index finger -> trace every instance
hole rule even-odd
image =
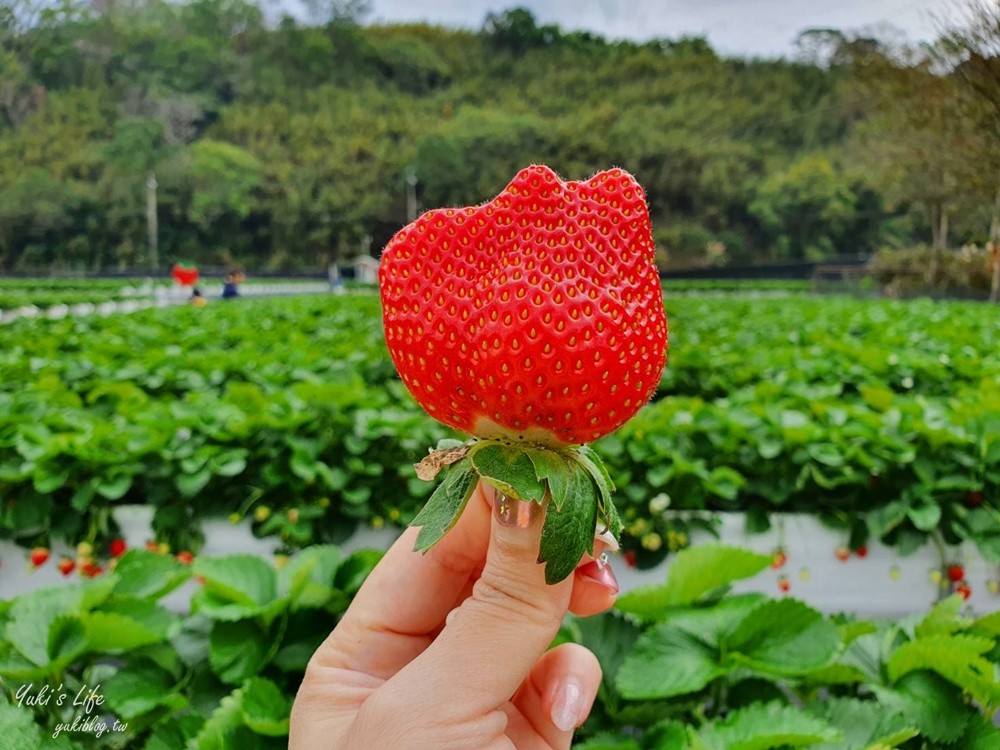
[[[483,493],[484,485],[479,483],[455,527],[425,554],[413,550],[418,528],[408,528],[392,546],[364,583],[337,627],[316,652],[314,660],[318,665],[364,672],[386,680],[422,652],[443,625],[446,617],[468,590],[471,579],[483,569],[490,538],[490,505]]]

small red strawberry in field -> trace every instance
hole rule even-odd
[[[955,593],[959,594],[965,600],[969,599],[972,593],[971,588],[966,581],[961,581],[955,588]]]
[[[850,557],[850,550],[846,547],[842,546],[835,549],[835,556],[839,561],[844,562],[848,561]]]
[[[778,582],[778,586],[779,590],[783,593],[787,593],[790,591],[791,587],[790,581],[787,576],[779,576]]]
[[[194,559],[194,555],[189,551],[183,550],[176,555],[176,559],[183,564],[188,565],[192,563]]]
[[[771,569],[777,570],[783,568],[787,562],[787,554],[783,550],[779,550],[774,553],[771,565]]]
[[[40,567],[50,558],[50,551],[44,547],[36,547],[31,550],[29,554],[30,562],[33,567]]]
[[[965,577],[964,566],[956,564],[952,564],[947,567],[946,571],[949,580],[956,583],[962,581]]]
[[[58,564],[58,570],[64,577],[70,575],[76,567],[76,563],[71,557],[63,557]]]
[[[93,578],[103,573],[103,567],[94,561],[85,561],[80,567],[80,574],[85,577],[89,578]]]
[[[855,552],[856,556],[860,558],[866,558],[868,554],[868,550],[867,546],[861,545]]]
[[[603,172],[584,182],[564,182],[548,167],[534,166],[522,170],[496,199],[477,207],[429,211],[396,234],[383,252],[379,275],[386,343],[403,382],[430,416],[477,438],[434,453],[418,465],[418,476],[429,480],[443,467],[450,466],[443,483],[413,523],[422,527],[416,548],[428,550],[442,535],[462,508],[480,478],[514,499],[548,503],[546,519],[568,512],[589,514],[559,527],[595,526],[599,517],[617,536],[622,526],[609,496],[613,488],[595,453],[584,446],[620,427],[646,403],[658,387],[667,355],[667,326],[645,195],[635,179],[620,169]],[[567,576],[592,542],[555,531],[552,524],[539,552],[550,583]]]
[[[118,558],[122,556],[127,549],[127,545],[124,539],[116,538],[109,543],[109,553],[112,558]]]

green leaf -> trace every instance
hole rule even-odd
[[[571,621],[579,635],[579,643],[589,649],[598,659],[602,668],[602,682],[609,687],[613,687],[616,674],[641,633],[640,628],[630,619],[612,611],[595,616],[578,618],[571,616]]]
[[[728,673],[729,669],[719,663],[717,650],[696,637],[678,628],[667,625],[659,625],[644,633],[637,641],[616,675],[615,683],[619,693],[625,698],[636,699],[664,698],[692,693],[701,690],[713,680]]]
[[[48,630],[47,648],[48,666],[51,671],[61,670],[75,659],[88,648],[88,635],[79,615],[65,614],[54,619]]]
[[[825,719],[842,734],[842,740],[815,745],[815,750],[863,750],[877,744],[886,748],[895,747],[919,734],[918,728],[900,713],[891,711],[877,701],[866,701],[850,698],[828,698],[810,705],[810,712]]]
[[[263,678],[255,677],[247,681],[243,688],[242,715],[245,725],[258,734],[274,737],[284,737],[288,735],[290,719],[291,703],[273,682]]]
[[[548,584],[554,584],[571,575],[585,553],[593,551],[598,501],[595,486],[589,474],[578,468],[569,475],[569,487],[566,501],[561,511],[549,505],[546,510],[541,536],[538,561],[545,563],[545,579]]]
[[[362,549],[354,552],[340,565],[335,575],[334,584],[337,589],[352,597],[360,588],[364,581],[384,555],[384,551],[375,549]]]
[[[1000,702],[1000,688],[994,676],[994,665],[982,656],[993,650],[994,642],[989,639],[967,635],[933,635],[903,644],[893,654],[886,665],[889,678],[893,683],[910,672],[926,669],[933,671],[971,695],[984,706],[990,706]]]
[[[204,579],[204,590],[223,600],[242,605],[253,606],[265,605],[273,601],[277,595],[277,578],[274,569],[265,561],[254,555],[239,554],[219,557],[197,557],[192,565],[195,573]]]
[[[425,552],[435,545],[458,521],[468,502],[475,488],[479,478],[470,464],[470,459],[465,459],[445,469],[445,475],[443,480],[410,524],[421,527],[414,546],[415,551]]]
[[[179,473],[175,478],[175,485],[182,496],[190,498],[194,497],[203,490],[212,478],[212,473],[210,469],[206,467],[192,473]]]
[[[547,485],[552,504],[560,511],[566,500],[570,487],[569,475],[570,469],[567,459],[557,452],[552,450],[539,448],[529,448],[524,450],[534,466],[537,479]]]
[[[965,600],[960,596],[956,594],[936,603],[916,628],[915,633],[918,639],[934,635],[949,635],[959,630],[964,630],[972,621],[959,615]]]
[[[840,641],[837,629],[817,611],[794,599],[763,601],[741,624],[728,641],[727,647],[734,652],[733,657],[751,668],[775,674],[788,675],[802,674],[825,666],[832,662],[839,650]]]
[[[241,620],[233,622],[217,622],[213,625],[209,640],[209,661],[212,669],[222,682],[229,684],[237,684],[258,674],[266,664],[271,645],[267,633],[253,620]]]
[[[587,445],[578,446],[576,454],[576,459],[590,474],[598,490],[599,504],[598,516],[612,533],[617,540],[620,536],[624,525],[616,508],[612,496],[615,490],[614,484],[600,456]]]
[[[135,599],[135,605],[131,613],[127,608],[120,612],[94,611],[84,616],[86,627],[89,650],[100,653],[121,653],[165,641],[173,618],[166,611],[149,602]],[[154,610],[146,609],[153,606]]]
[[[305,608],[320,608],[326,605],[334,592],[334,582],[337,570],[343,558],[341,551],[334,545],[313,545],[296,554],[283,569],[278,571],[279,590],[290,599],[292,611]]]
[[[50,661],[49,633],[55,622],[59,619],[81,611],[81,590],[68,587],[41,589],[18,597],[11,607],[5,630],[6,639],[17,651],[36,665],[47,666]]]
[[[132,486],[133,478],[131,475],[121,475],[111,478],[103,478],[98,481],[95,487],[97,493],[106,499],[114,501],[122,498]]]
[[[961,750],[996,750],[1000,745],[1000,729],[993,725],[985,718],[976,712],[970,718],[968,729],[960,744]]]
[[[12,705],[0,703],[0,746],[0,750],[38,750],[42,745],[42,734],[40,729],[35,723],[31,711]]]
[[[545,495],[545,486],[538,478],[534,465],[525,450],[520,447],[506,443],[494,441],[480,441],[471,448],[469,457],[475,470],[484,481],[514,499],[537,502],[541,503]]]
[[[125,553],[116,564],[115,571],[118,577],[115,593],[121,596],[132,596],[140,598],[158,599],[181,585],[191,577],[191,568],[181,563],[171,556],[158,554],[145,550],[132,549]]]
[[[840,733],[826,722],[819,718],[802,712],[798,707],[778,703],[756,704],[735,711],[723,720],[710,723],[698,730],[699,737],[711,750],[767,750],[771,748],[806,747],[821,742],[834,742],[840,738]]]
[[[918,530],[928,532],[934,530],[940,522],[942,514],[941,506],[933,503],[927,503],[909,507],[906,512],[909,518]]]
[[[172,696],[179,697],[174,692],[175,678],[167,671],[147,660],[128,664],[103,683],[103,693],[110,708],[123,719],[131,720],[151,711],[161,705]]]
[[[243,693],[242,688],[238,688],[228,695],[222,698],[219,704],[207,719],[195,737],[189,741],[187,746],[188,750],[237,750],[232,741],[232,735],[239,728],[243,726],[243,718],[242,705]]]
[[[678,606],[694,603],[710,593],[737,580],[751,577],[765,569],[772,563],[772,557],[747,550],[718,544],[706,544],[682,550],[668,566],[667,583],[660,590],[663,607]],[[628,611],[629,594],[619,599],[619,608]],[[644,596],[648,598],[652,591],[646,587]]]
[[[996,639],[1000,638],[1000,609],[974,621],[969,629],[972,634],[984,635],[988,637]]]
[[[802,712],[798,707],[777,703],[752,705],[734,712],[725,719],[708,724],[697,731],[704,745],[712,750],[768,750],[772,748],[805,747],[822,742],[833,742],[840,738],[839,732],[822,719]]]
[[[244,471],[247,465],[246,458],[249,452],[247,449],[237,448],[239,449],[230,449],[212,457],[207,464],[212,473],[218,476],[229,477],[233,477],[238,475]]]
[[[574,750],[642,750],[642,747],[637,740],[627,737],[621,735],[604,732],[588,739],[582,743],[573,745]],[[681,750],[684,750],[683,745]]]
[[[872,686],[880,702],[889,711],[899,713],[919,729],[920,733],[936,742],[955,742],[965,731],[970,713],[962,697],[961,690],[933,672],[921,670],[908,673],[898,680],[892,688]]]

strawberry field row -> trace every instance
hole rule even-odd
[[[210,515],[252,517],[259,533],[280,536],[291,546],[343,538],[358,523],[406,523],[430,492],[430,485],[416,480],[411,464],[448,431],[424,415],[399,383],[382,341],[377,297],[353,296],[280,300],[146,312],[102,319],[22,321],[0,331],[0,534],[30,546],[53,538],[105,540],[116,534],[110,512],[119,503],[150,503],[157,507],[155,526],[160,537],[184,548],[198,546],[198,519]],[[1000,529],[993,510],[1000,502],[1000,330],[993,308],[960,304],[876,303],[831,298],[667,298],[672,327],[670,362],[657,399],[623,430],[598,444],[621,489],[631,545],[644,562],[656,562],[679,538],[664,511],[680,508],[744,509],[762,524],[769,510],[804,510],[824,514],[857,547],[869,533],[909,549],[939,529],[949,541],[971,538],[991,557],[1000,558]]]

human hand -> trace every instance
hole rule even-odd
[[[601,680],[601,669],[594,655],[582,646],[567,643],[546,651],[568,610],[585,617],[610,608],[618,591],[610,566],[602,560],[584,559],[573,575],[556,585],[545,585],[543,567],[537,561],[543,514],[538,504],[502,499],[494,505],[493,490],[479,483],[456,527],[425,555],[412,551],[417,529],[407,529],[373,571],[336,628],[313,655],[292,709],[289,750],[558,750],[570,747],[573,730],[587,718]]]

